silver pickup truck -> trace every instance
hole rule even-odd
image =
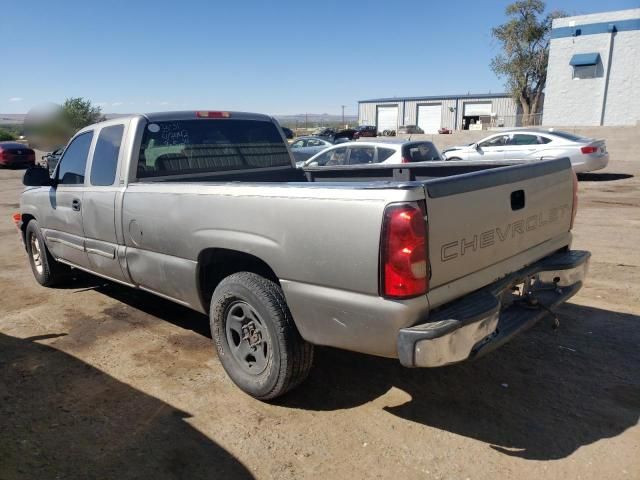
[[[579,290],[587,272],[589,252],[570,250],[572,225],[576,210],[576,181],[568,158],[506,167],[485,163],[458,165],[440,162],[298,170],[281,130],[272,117],[245,113],[205,111],[135,115],[86,126],[71,139],[51,179],[42,167],[26,171],[19,213],[15,215],[36,281],[45,286],[66,280],[71,269],[80,269],[128,286],[144,290],[209,315],[213,339],[223,368],[240,388],[256,398],[269,399],[282,395],[305,379],[312,365],[313,345],[324,345],[398,359],[406,367],[436,367],[483,356],[536,322]]]

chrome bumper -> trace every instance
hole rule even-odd
[[[447,305],[431,314],[428,322],[400,330],[398,337],[398,356],[402,365],[409,367],[438,367],[481,356],[497,348],[521,332],[532,326],[556,307],[578,292],[587,274],[590,254],[585,251],[566,251],[551,255],[455,302]],[[520,291],[514,292],[515,286]]]

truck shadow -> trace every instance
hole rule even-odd
[[[561,309],[561,329],[553,332],[548,324],[542,323],[486,357],[475,362],[437,369],[404,369],[395,361],[324,348],[318,350],[314,370],[306,383],[283,399],[281,405],[310,410],[330,410],[350,408],[376,400],[386,412],[403,419],[482,441],[503,454],[533,460],[547,460],[567,457],[580,447],[607,438],[615,437],[636,424],[640,416],[640,328],[640,317],[569,304]],[[392,386],[404,392],[399,404],[390,390]]]
[[[62,333],[22,339],[0,333],[0,474],[2,479],[25,478],[190,478],[253,478],[251,474],[234,456],[199,432],[185,421],[190,415],[146,394],[63,352],[37,341],[66,335]]]
[[[549,321],[543,321],[498,350],[477,361],[436,369],[405,369],[397,361],[328,348],[317,347],[313,370],[306,382],[275,403],[285,407],[316,411],[328,411],[358,407],[373,402],[395,417],[482,441],[506,455],[535,460],[561,459],[570,455],[582,446],[619,435],[637,423],[640,417],[640,316],[566,303],[559,311],[561,322],[560,330],[552,330]],[[132,308],[210,338],[207,317],[157,297],[114,284],[107,284],[96,289]]]

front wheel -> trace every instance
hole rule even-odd
[[[37,221],[31,220],[28,224],[25,233],[25,242],[31,268],[36,281],[43,286],[50,287],[65,280],[69,277],[70,268],[57,262],[48,250]]]
[[[300,336],[287,306],[281,287],[274,282],[251,272],[240,272],[225,278],[214,291],[210,309],[210,319],[212,334],[220,361],[228,375],[239,388],[257,399],[266,400],[278,397],[297,386],[307,377],[312,365],[313,347]]]

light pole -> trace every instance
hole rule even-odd
[[[342,128],[345,128],[345,122],[344,113],[346,106],[347,105],[341,105],[342,113]]]

